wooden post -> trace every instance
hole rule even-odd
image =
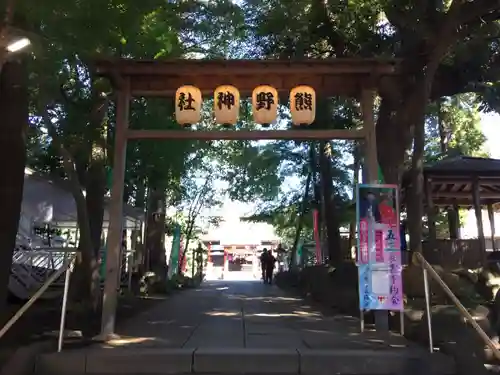
[[[117,303],[117,296],[119,287],[118,278],[121,257],[122,237],[123,215],[123,201],[125,170],[127,140],[126,133],[128,126],[130,95],[130,87],[128,79],[117,93],[115,142],[114,161],[110,202],[109,211],[109,228],[107,245],[106,266],[106,274],[104,286],[101,331],[100,338],[105,340],[114,334],[115,324],[115,318]]]
[[[476,220],[477,224],[478,234],[479,247],[483,257],[483,261],[486,261],[486,251],[484,231],[482,217],[480,198],[479,182],[476,177],[473,182],[473,187],[472,191],[473,195],[473,202]]]
[[[497,251],[495,241],[495,220],[494,215],[493,206],[491,203],[487,205],[488,210],[488,214],[490,225],[491,234],[492,248],[493,251]]]
[[[425,195],[426,199],[427,213],[429,233],[429,243],[432,250],[435,247],[437,238],[436,223],[436,215],[435,208],[433,203],[431,179],[425,176]]]
[[[374,92],[371,90],[362,90],[361,103],[364,130],[366,138],[365,145],[365,163],[366,165],[368,182],[374,184],[378,184],[378,162],[377,151],[376,132],[374,114]],[[375,327],[377,331],[389,331],[388,311],[380,310],[374,311],[375,323]]]
[[[454,204],[453,206],[454,216],[455,214],[456,230],[456,234],[455,239],[461,239],[460,226],[461,226],[460,219],[460,209],[458,205],[459,204]]]
[[[363,125],[365,133],[365,158],[366,175],[369,183],[378,184],[378,161],[377,152],[376,133],[374,115],[374,92],[370,90],[363,90],[362,95],[361,102],[363,121]]]
[[[460,225],[459,220],[459,210],[458,205],[454,204],[453,207],[448,209],[447,212],[448,227],[449,229],[450,239],[455,240],[455,239],[459,239],[460,235],[459,230]]]

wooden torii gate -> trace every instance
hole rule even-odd
[[[118,277],[120,261],[125,166],[127,141],[134,139],[162,139],[177,140],[182,139],[205,140],[267,140],[271,139],[322,140],[343,139],[364,140],[369,182],[377,183],[378,169],[374,114],[374,95],[395,81],[399,72],[397,59],[371,59],[343,58],[339,59],[309,60],[184,60],[150,61],[126,59],[103,59],[93,62],[97,75],[109,78],[116,93],[116,123],[113,173],[111,192],[110,213],[102,319],[101,338],[105,339],[114,335],[118,288]],[[325,129],[321,130],[306,129],[288,130],[214,130],[210,131],[182,129],[176,130],[128,130],[130,100],[134,97],[162,97],[173,98],[177,89],[187,84],[198,87],[204,95],[213,95],[214,90],[221,85],[233,85],[244,95],[250,95],[255,87],[265,84],[273,87],[281,94],[287,95],[292,88],[306,84],[314,89],[318,97],[344,96],[357,98],[361,101],[363,128],[358,130]],[[387,329],[387,314],[375,315],[381,329]]]

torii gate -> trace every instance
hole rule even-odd
[[[378,171],[374,113],[374,95],[392,83],[399,73],[399,61],[392,59],[374,59],[340,58],[332,59],[291,61],[287,60],[144,60],[118,59],[96,60],[94,66],[98,75],[109,78],[116,92],[116,121],[113,177],[111,190],[110,217],[106,263],[106,276],[104,288],[101,335],[104,340],[114,334],[121,246],[124,182],[127,141],[133,139],[152,139],[235,140],[268,140],[272,139],[303,140],[322,140],[341,139],[364,140],[369,182],[377,183]],[[210,131],[181,129],[177,130],[128,130],[130,99],[135,96],[154,96],[173,97],[177,89],[187,84],[198,87],[203,94],[211,95],[217,86],[224,84],[236,86],[242,95],[250,95],[255,87],[265,84],[272,86],[280,93],[287,93],[293,88],[300,85],[311,86],[321,97],[343,96],[358,98],[361,102],[363,126],[360,130],[309,129],[287,130],[214,130]],[[376,311],[376,325],[383,330],[387,329],[387,314]]]

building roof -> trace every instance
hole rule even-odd
[[[25,168],[25,179],[23,191],[23,210],[29,210],[34,220],[43,220],[42,216],[45,215],[44,211],[51,210],[52,221],[63,222],[76,221],[76,206],[67,180],[42,174],[29,168]],[[141,210],[129,205],[124,205],[124,216],[133,220],[143,220],[144,214]],[[108,221],[109,217],[106,209],[105,214],[104,221]],[[104,201],[106,206],[110,203],[107,196]]]
[[[500,202],[500,159],[485,158],[466,156],[455,156],[453,157],[448,157],[428,165],[424,166],[424,175],[428,181],[431,189],[433,204],[444,208],[448,207],[457,206],[469,208],[473,206],[473,185],[476,180],[479,186],[479,199],[481,205],[495,204]],[[407,172],[403,178],[403,195],[405,190],[411,183],[410,174]]]
[[[464,176],[479,177],[483,176],[486,177],[498,177],[500,180],[500,160],[496,159],[465,156],[457,156],[453,157],[445,158],[441,160],[424,167],[424,174],[429,175],[437,174],[440,175]]]

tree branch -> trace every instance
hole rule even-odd
[[[462,4],[459,10],[458,19],[458,24],[466,24],[474,21],[481,22],[487,22],[496,20],[500,15],[499,13],[500,9],[500,0],[475,0]]]
[[[4,10],[4,16],[0,25],[0,38],[3,38],[2,39],[7,36],[8,30],[8,29],[12,24],[14,16],[15,4],[16,0],[6,0],[6,4]]]
[[[459,21],[460,13],[464,0],[454,0],[451,5],[447,13],[443,24],[435,38],[435,42],[428,54],[427,74],[431,73],[433,79],[436,72],[442,59],[447,53],[457,34],[457,30]]]

